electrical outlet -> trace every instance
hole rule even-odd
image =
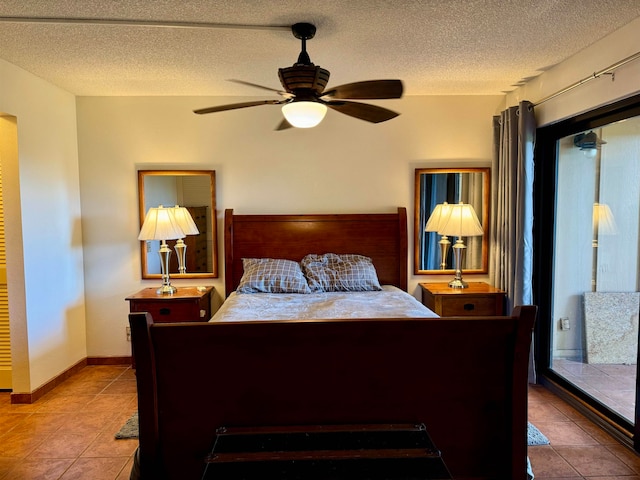
[[[571,326],[570,321],[568,317],[563,317],[561,318],[560,319],[560,329],[564,331],[569,330],[570,330]]]
[[[131,342],[131,331],[130,326],[127,326],[126,329],[126,337],[127,341]]]

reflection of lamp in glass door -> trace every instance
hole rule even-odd
[[[436,232],[442,235],[439,242],[441,257],[440,269],[445,270],[446,266],[448,251],[451,243],[447,236],[440,231],[441,228],[450,215],[450,206],[446,201],[442,204],[437,204],[428,219],[425,228],[425,232]]]
[[[599,235],[616,235],[618,231],[614,216],[610,208],[607,204],[593,203],[593,218],[592,222],[593,234],[592,245],[593,249],[592,280],[592,291],[596,292],[597,282],[597,266],[599,239]]]
[[[574,138],[574,145],[579,148],[584,153],[586,157],[594,159],[594,176],[595,180],[594,191],[594,201],[592,215],[592,269],[591,290],[595,293],[597,286],[598,255],[599,235],[613,235],[617,233],[617,228],[614,217],[609,206],[600,202],[600,184],[602,152],[602,146],[608,142],[601,140],[602,130],[600,129],[600,136],[593,131],[577,134]]]
[[[185,235],[196,235],[200,233],[192,217],[187,208],[176,205],[173,209],[173,214],[178,225]],[[187,246],[181,237],[176,241],[175,248],[178,261],[178,272],[182,274],[186,273],[186,254]]]
[[[457,240],[453,247],[455,266],[455,278],[449,283],[449,287],[454,288],[465,288],[469,285],[462,280],[462,266],[464,251],[466,247],[463,242],[462,237],[477,236],[484,234],[484,229],[480,223],[472,205],[461,203],[450,205],[450,213],[439,230],[440,234],[451,236],[456,236]]]

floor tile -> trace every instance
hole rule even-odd
[[[116,457],[131,456],[138,445],[138,439],[121,439],[119,440],[114,437],[115,431],[104,431],[95,438],[82,454],[83,457]]]
[[[64,474],[60,478],[60,480],[112,480],[116,478],[122,470],[128,459],[127,457],[116,457],[112,458],[78,458]]]
[[[17,458],[4,458],[0,457],[0,480],[7,480],[10,478],[8,475],[10,471],[14,469],[21,460]]]
[[[96,433],[90,433],[58,433],[51,435],[29,454],[29,458],[77,458],[87,449],[87,445],[97,437]]]
[[[528,447],[528,453],[532,468],[535,478],[571,477],[575,476],[579,473],[572,467],[570,463],[556,452],[554,448],[547,446]]]
[[[56,480],[61,477],[74,460],[71,459],[23,459],[8,473],[7,479],[18,480]]]
[[[534,423],[538,429],[541,429],[552,445],[597,445],[598,441],[575,423],[570,421],[564,422],[550,422],[538,421]]]
[[[38,412],[50,412],[71,413],[83,410],[97,395],[91,395],[77,394],[70,396],[55,396],[47,401],[39,408]]]
[[[551,422],[566,422],[570,419],[554,405],[548,402],[546,403],[540,403],[530,404],[528,408],[528,414],[529,420],[535,424],[542,421]]]
[[[553,449],[568,462],[581,475],[588,477],[599,476],[631,475],[635,473],[620,459],[616,456],[604,446],[560,446]]]
[[[41,434],[29,432],[16,432],[10,431],[0,439],[0,457],[11,457],[22,458],[27,456],[45,440],[50,434]]]

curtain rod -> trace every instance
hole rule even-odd
[[[640,58],[640,52],[636,52],[636,53],[605,68],[605,69],[595,72],[591,75],[568,86],[544,98],[533,104],[534,107],[546,102],[575,88],[603,75],[613,75],[612,71],[624,65]]]
[[[291,26],[287,25],[259,25],[194,22],[138,20],[116,19],[90,18],[85,18],[79,17],[73,18],[51,17],[22,17],[0,16],[0,23],[34,23],[57,24],[106,25],[146,27],[183,28],[225,29],[284,30],[291,30]]]

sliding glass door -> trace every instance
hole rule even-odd
[[[566,391],[577,402],[587,407],[619,430],[633,436],[637,422],[636,398],[637,394],[638,320],[640,295],[640,101],[635,99],[540,130],[536,155],[536,220],[535,261],[536,295],[540,305],[539,340],[536,357],[542,380]]]

